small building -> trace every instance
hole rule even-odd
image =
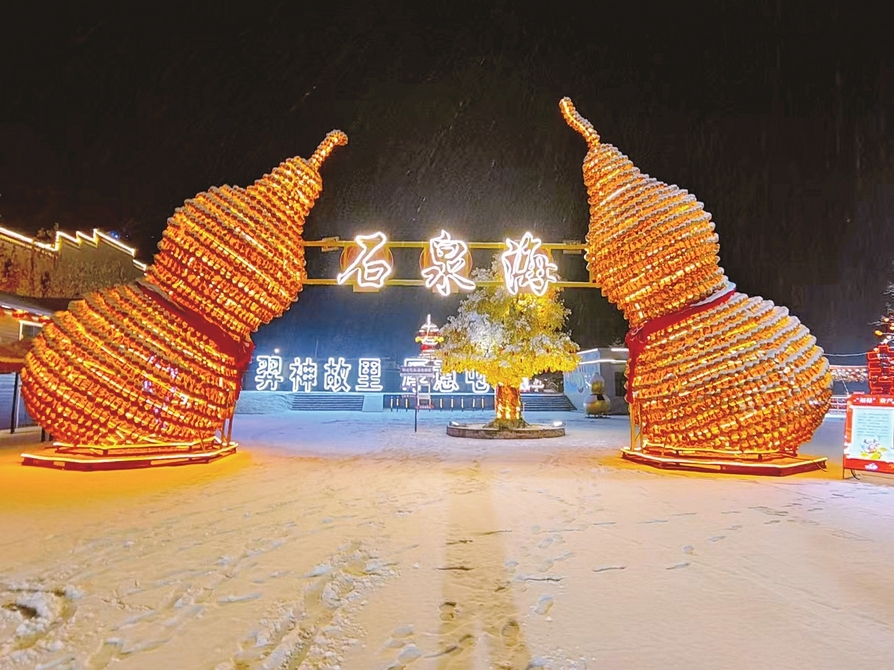
[[[77,298],[95,290],[133,281],[143,276],[146,266],[135,259],[136,250],[111,236],[96,229],[92,234],[77,232],[73,235],[57,231],[51,243],[26,236],[12,230],[0,227],[0,291],[22,296],[45,298],[50,297]]]
[[[575,370],[564,373],[564,393],[578,410],[584,411],[586,401],[591,393],[590,384],[595,374],[601,375],[605,382],[604,393],[610,397],[612,402],[611,414],[626,414],[628,410],[624,396],[626,392],[626,365],[629,353],[626,347],[606,347],[587,350],[579,352],[581,360]]]
[[[16,295],[0,292],[0,430],[15,430],[18,426],[34,425],[32,421],[25,411],[20,399],[20,371],[24,363],[24,357],[29,349],[33,339],[44,325],[49,322],[55,312],[67,309],[70,300],[62,298],[24,298]]]
[[[82,297],[90,292],[118,284],[131,282],[143,276],[146,266],[134,258],[137,250],[96,229],[90,235],[78,232],[72,235],[56,230],[53,241],[43,241],[0,226],[0,430],[14,431],[18,426],[34,425],[20,401],[20,371],[31,341],[55,312],[67,309],[71,300]]]

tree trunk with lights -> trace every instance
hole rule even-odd
[[[520,428],[528,425],[522,417],[522,406],[520,388],[503,384],[497,384],[495,391],[495,407],[496,417],[486,426],[496,428]]]

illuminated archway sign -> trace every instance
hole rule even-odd
[[[341,270],[335,279],[305,278],[304,285],[352,285],[356,291],[377,291],[387,286],[423,286],[446,298],[457,291],[472,291],[478,286],[502,284],[511,294],[532,293],[542,297],[552,285],[564,288],[598,288],[593,282],[562,281],[557,274],[558,267],[551,259],[550,250],[560,250],[564,253],[580,254],[587,246],[579,242],[545,243],[528,231],[519,239],[506,238],[504,242],[468,242],[453,238],[449,232],[442,230],[439,235],[426,241],[391,241],[384,232],[379,231],[366,235],[358,235],[351,241],[334,238],[305,242],[306,247],[317,247],[325,251],[342,249]],[[491,249],[500,252],[501,280],[475,281],[469,278],[472,268],[472,254],[473,249]],[[394,263],[391,248],[421,248],[420,265],[421,279],[393,278]]]
[[[305,279],[305,285],[352,285],[357,291],[376,291],[389,285],[422,286],[446,298],[457,291],[470,291],[481,285],[503,285],[513,295],[528,292],[541,296],[553,285],[580,288],[597,288],[591,282],[564,282],[556,275],[557,267],[550,258],[548,248],[578,255],[586,248],[584,244],[573,242],[545,244],[528,231],[518,240],[508,238],[503,242],[468,242],[455,238],[443,228],[438,235],[426,241],[392,241],[381,231],[356,236],[353,240],[326,239],[306,242],[304,246],[329,251],[341,249],[341,270],[335,279]],[[324,362],[295,356],[290,362],[277,355],[259,355],[254,379],[256,391],[289,391],[287,379],[291,382],[291,393],[329,391],[334,393],[383,392],[381,359],[361,357],[353,364],[340,357],[330,357]],[[405,359],[404,366],[421,365],[437,369],[430,385],[434,392],[453,393],[466,389],[477,395],[489,393],[493,390],[480,374],[472,371],[461,373],[443,373],[441,363],[430,358],[420,357]],[[475,281],[470,278],[473,248],[498,251],[504,276],[498,280]],[[394,279],[394,261],[390,249],[421,248],[420,263],[421,279]],[[418,377],[401,375],[402,390],[413,390],[418,382]],[[524,380],[524,391],[542,390],[539,380]],[[428,318],[421,331],[438,328]]]
[[[345,249],[342,258],[342,264],[346,266],[343,271],[337,277],[338,284],[344,284],[353,279],[355,286],[361,289],[376,290],[383,288],[386,281],[393,273],[393,260],[386,246],[388,241],[387,236],[381,232],[376,232],[370,235],[359,235],[355,237],[356,247]]]
[[[25,462],[76,464],[99,448],[116,447],[115,456],[105,454],[91,464],[207,461],[235,450],[231,438],[232,418],[254,347],[250,334],[284,313],[307,285],[353,284],[354,290],[377,290],[387,285],[427,286],[442,295],[500,281],[473,282],[467,278],[473,249],[506,249],[502,243],[468,243],[454,239],[445,231],[431,241],[391,243],[383,232],[361,235],[343,243],[336,238],[314,242],[303,239],[305,221],[322,189],[321,167],[334,148],[348,143],[343,132],[331,131],[307,160],[298,156],[287,159],[250,185],[213,187],[186,201],[172,216],[155,257],[142,280],[97,291],[56,316],[40,333],[22,368],[23,396],[29,414],[53,435],[57,452],[49,456],[27,455]],[[273,392],[289,385],[309,391],[319,383],[332,392],[380,388],[381,362],[373,359],[349,363],[339,356],[318,365],[310,359],[285,360],[277,355],[259,355],[255,386]],[[395,279],[391,248],[427,247],[433,269],[421,279]],[[319,281],[306,276],[305,251],[313,247],[344,250],[338,277]],[[548,268],[534,260],[541,282],[551,279]],[[542,245],[546,248],[585,249],[580,245]],[[442,387],[456,388],[455,379],[443,379]],[[588,282],[578,282],[579,287],[596,287]]]
[[[467,242],[460,240],[454,240],[447,231],[442,230],[439,236],[431,239],[423,255],[421,273],[425,280],[424,287],[435,290],[444,297],[451,295],[454,284],[458,290],[470,291],[475,288],[475,282],[468,278],[471,267],[471,256]]]
[[[540,239],[527,232],[518,243],[514,240],[507,238],[506,243],[508,250],[501,255],[505,288],[514,296],[526,289],[538,296],[543,296],[548,289],[551,282],[555,282],[559,280],[555,274],[557,267],[550,259],[548,255],[541,247],[542,243]]]

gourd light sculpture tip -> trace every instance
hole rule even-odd
[[[348,144],[348,138],[346,134],[340,130],[335,129],[329,132],[314,152],[308,162],[313,167],[318,170],[325,161],[336,146],[344,146]]]
[[[590,122],[578,113],[573,103],[569,97],[565,97],[560,100],[559,106],[567,124],[581,135],[583,136],[589,147],[600,143],[600,138],[597,132]]]

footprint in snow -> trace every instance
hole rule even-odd
[[[455,619],[456,615],[456,602],[452,601],[445,601],[439,606],[440,614],[440,621],[451,621]]]
[[[548,614],[554,603],[554,599],[550,596],[544,595],[539,598],[534,608],[535,613],[540,615],[544,615]]]
[[[305,576],[306,578],[310,578],[322,576],[330,573],[332,570],[331,566],[327,564],[320,564],[315,567],[309,572]]]
[[[666,569],[669,570],[677,569],[687,567],[691,564],[688,562],[679,562],[667,567]]]
[[[395,628],[391,634],[393,638],[405,638],[413,635],[414,631],[413,626],[409,625],[403,625]]]
[[[421,650],[416,645],[411,643],[402,649],[402,650],[397,657],[397,661],[402,664],[406,664],[419,658],[423,655]]]
[[[259,592],[252,593],[241,595],[229,595],[220,597],[216,600],[218,604],[239,603],[254,600],[261,597],[261,593]]]
[[[514,619],[510,619],[501,629],[501,636],[504,643],[508,646],[514,646],[519,642],[520,632],[520,627],[518,622]]]

